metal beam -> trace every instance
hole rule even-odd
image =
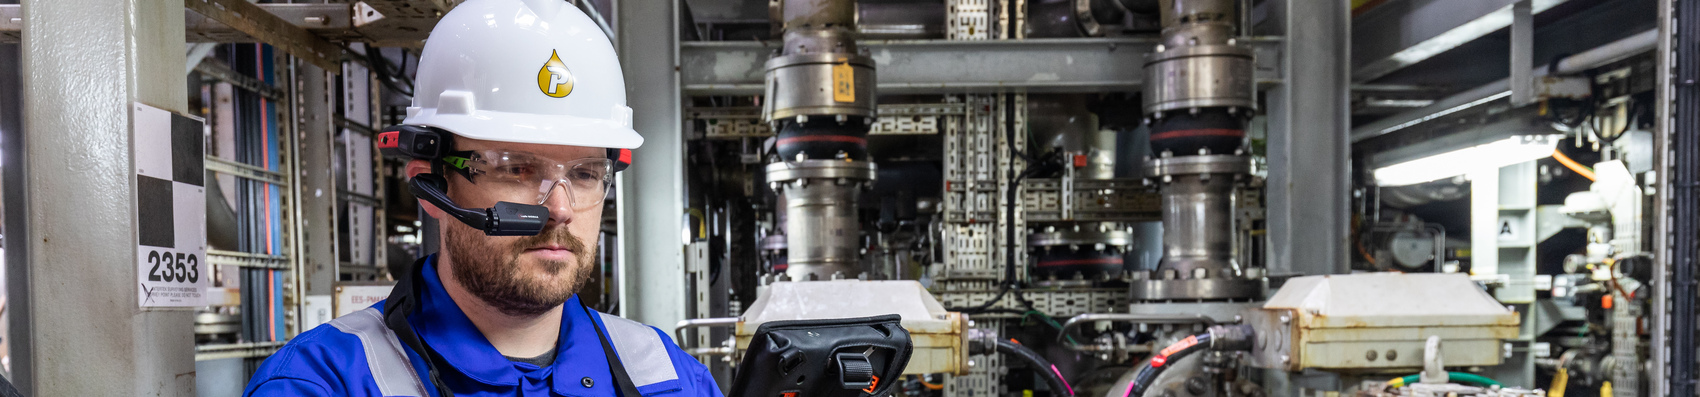
[[[325,40],[336,42],[366,42],[381,46],[419,47],[437,21],[439,13],[399,12],[393,15],[377,13],[375,9],[360,2],[354,5],[338,3],[304,4],[267,3],[254,5],[297,27],[304,29]],[[256,38],[221,21],[193,11],[185,11],[186,41],[193,43],[211,43],[256,42]],[[22,22],[19,13],[19,6],[15,4],[0,4],[0,43],[18,43]]]
[[[329,40],[355,41],[360,39],[360,33],[354,30],[353,14],[349,5],[332,3],[322,4],[301,4],[269,3],[255,5],[282,20]],[[255,38],[216,19],[192,11],[186,12],[185,24],[188,42],[199,43],[253,42]]]
[[[232,70],[221,61],[209,58],[204,58],[193,67],[194,71],[200,72],[202,76],[231,84],[231,85],[257,94],[268,99],[276,101],[282,101],[286,100],[284,91],[266,84],[261,80],[238,73]]]
[[[21,6],[17,4],[0,4],[0,43],[17,43],[20,39],[20,34],[23,24],[21,13]]]
[[[1287,0],[1281,9],[1287,39],[1283,52],[1287,82],[1270,90],[1268,94],[1268,179],[1266,196],[1268,213],[1269,258],[1268,268],[1272,274],[1339,274],[1348,272],[1347,254],[1350,176],[1348,164],[1350,153],[1348,140],[1350,111],[1348,71],[1349,35],[1352,23],[1348,3],[1336,1]]]
[[[184,5],[191,10],[230,26],[263,42],[282,49],[294,57],[306,60],[323,69],[335,73],[340,73],[340,63],[342,47],[335,45],[300,27],[258,6],[243,0],[184,0]]]
[[[989,92],[1024,90],[1028,92],[1124,92],[1141,90],[1144,74],[1139,66],[1156,44],[1155,38],[1090,38],[969,41],[865,41],[860,43],[877,62],[879,94],[907,94]],[[774,50],[759,42],[685,42],[680,45],[683,88],[687,95],[755,95],[763,92],[765,64]],[[1256,80],[1265,85],[1279,83],[1281,76],[1281,39],[1255,38],[1250,42],[1257,54]]]
[[[1454,113],[1510,96],[1510,78],[1505,78],[1436,101],[1428,106],[1401,113],[1353,128],[1351,132],[1351,141],[1355,143],[1412,127]],[[1613,62],[1654,49],[1659,42],[1659,34],[1657,29],[1641,32],[1596,48],[1560,59],[1550,71],[1560,75],[1576,73]],[[1529,75],[1536,78],[1548,75],[1549,67],[1542,66],[1531,69]]]
[[[138,297],[136,243],[139,226],[134,203],[137,191],[133,166],[131,109],[138,103],[181,113],[187,112],[182,0],[28,0],[23,2],[23,126],[28,130],[22,148],[15,165],[22,169],[20,181],[6,180],[7,188],[29,186],[25,191],[8,190],[6,209],[27,206],[21,217],[29,238],[15,240],[8,227],[8,248],[28,251],[23,261],[7,261],[10,285],[26,288],[10,291],[10,336],[14,381],[25,395],[50,396],[123,395],[194,396],[195,390],[193,310],[142,310]]]
[[[617,44],[636,130],[643,133],[645,141],[642,147],[634,151],[635,161],[629,169],[621,173],[617,186],[619,242],[619,308],[623,317],[649,324],[675,324],[685,318],[684,242],[681,237],[685,206],[684,139],[681,101],[678,35],[679,0],[655,0],[616,3]]]
[[[1511,5],[1518,0],[1414,0],[1384,4],[1373,9],[1353,21],[1354,28],[1351,33],[1352,81],[1357,82],[1369,82],[1511,25],[1513,18]],[[1530,5],[1532,13],[1539,13],[1568,0],[1533,0]]]

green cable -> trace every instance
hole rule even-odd
[[[1460,372],[1447,372],[1450,381],[1464,383],[1473,383],[1478,385],[1504,387],[1501,383],[1493,379],[1483,376],[1475,374]],[[1396,379],[1399,385],[1408,385],[1420,382],[1420,374],[1401,377]]]
[[[1062,325],[1056,322],[1053,318],[1038,310],[1031,310],[1023,314],[1022,318],[1023,326],[1029,316],[1037,314],[1043,322],[1050,326],[1059,330],[1062,330]],[[1076,345],[1080,344],[1071,336],[1065,336],[1066,340],[1071,344]]]

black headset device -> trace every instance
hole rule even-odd
[[[435,173],[425,173],[409,179],[409,186],[412,194],[431,203],[467,225],[493,236],[527,236],[540,234],[548,218],[548,210],[544,206],[501,202],[490,208],[464,208],[457,205],[446,194],[446,179]],[[421,308],[419,300],[425,289],[424,269],[425,259],[421,258],[414,263],[408,275],[399,278],[384,304],[384,322],[404,344],[420,354],[427,367],[428,378],[440,396],[454,396],[453,392],[442,380],[437,363],[441,358],[412,328],[407,318]],[[433,127],[416,125],[398,125],[379,132],[376,143],[382,154],[389,157],[439,162],[452,148],[453,133]],[[594,326],[621,397],[641,397],[601,327]],[[630,149],[608,149],[609,158],[613,160],[613,171],[622,171],[631,164]],[[581,303],[581,310],[595,323],[595,313]]]

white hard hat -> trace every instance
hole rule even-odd
[[[628,149],[639,147],[644,139],[632,129],[632,112],[627,106],[622,72],[609,38],[584,13],[562,0],[470,0],[454,8],[434,27],[420,55],[415,94],[404,123],[441,128],[464,137],[494,141]]]

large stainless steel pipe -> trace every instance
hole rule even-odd
[[[785,273],[793,280],[827,280],[836,277],[853,278],[864,272],[860,267],[860,225],[857,204],[860,193],[872,186],[876,171],[873,163],[830,160],[807,160],[799,162],[782,162],[770,164],[767,169],[770,186],[785,197],[788,266]]]
[[[1234,190],[1237,178],[1249,171],[1249,160],[1243,156],[1214,155],[1210,156],[1190,156],[1156,159],[1148,163],[1148,175],[1160,181],[1162,204],[1162,221],[1164,225],[1164,257],[1161,268],[1166,271],[1171,269],[1190,278],[1230,274],[1235,267],[1233,247]],[[1208,275],[1196,273],[1201,269]]]

